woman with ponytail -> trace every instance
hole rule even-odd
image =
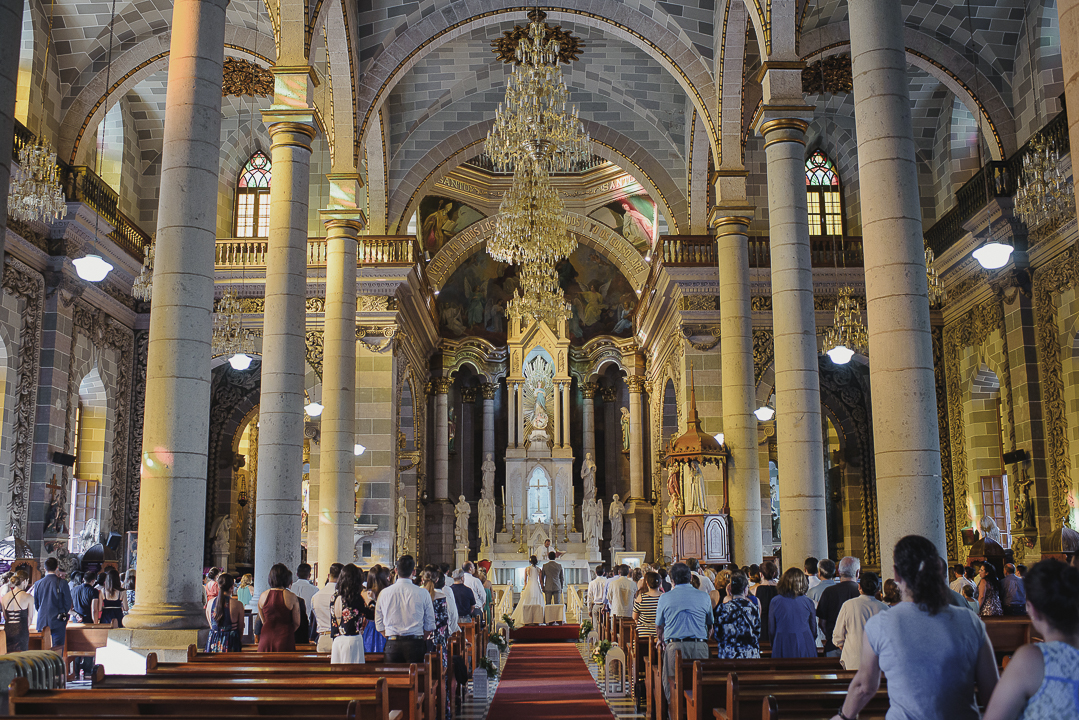
[[[211,629],[206,645],[206,651],[213,653],[241,651],[241,636],[240,632],[244,611],[243,605],[232,596],[235,582],[233,576],[223,572],[216,576],[215,581],[218,591],[206,608],[206,613]]]
[[[984,625],[972,609],[949,605],[950,591],[945,582],[946,566],[932,542],[922,536],[910,535],[901,539],[894,548],[894,576],[903,600],[895,606],[870,618],[865,625],[859,669],[849,688],[847,698],[833,719],[852,720],[878,692],[882,670],[888,680],[888,720],[912,720],[916,718],[946,718],[950,720],[976,720],[980,719],[979,706],[987,704],[998,679],[996,659]]]
[[[984,717],[988,720],[1006,720],[1042,718],[1079,718],[1079,570],[1053,558],[1038,562],[1024,577],[1027,599],[1025,609],[1031,620],[1036,636],[1044,638],[1044,642],[1022,646],[1014,654],[994,692]]]

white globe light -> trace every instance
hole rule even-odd
[[[843,345],[838,345],[827,352],[827,354],[833,362],[833,363],[841,365],[849,363],[855,353],[850,349]]]
[[[91,254],[84,257],[74,260],[73,264],[79,277],[90,282],[97,282],[104,279],[114,266],[103,259],[100,255],[95,254]]]
[[[238,353],[233,355],[229,358],[229,362],[232,368],[236,370],[241,371],[248,369],[252,362],[252,357],[244,353]]]
[[[322,414],[324,407],[323,405],[316,402],[312,402],[303,407],[308,416],[313,418],[318,417]]]
[[[772,419],[775,415],[775,410],[767,405],[759,407],[754,413],[754,414],[759,421],[766,422]]]
[[[972,253],[973,257],[977,260],[982,267],[986,269],[998,269],[1006,265],[1014,249],[1012,245],[1007,244],[994,241],[990,241],[980,247]]]
[[[354,447],[354,453],[357,457],[361,455],[366,451],[366,447],[361,444],[356,443]]]
[[[714,435],[714,437],[717,442],[721,445],[725,444],[724,443],[725,437],[724,433],[719,433]]]

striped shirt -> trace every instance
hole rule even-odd
[[[657,606],[661,596],[651,596],[646,593],[637,597],[633,605],[633,611],[638,614],[637,625],[637,632],[639,637],[654,637],[656,634],[656,627],[655,623]]]

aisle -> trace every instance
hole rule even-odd
[[[613,717],[593,677],[586,666],[576,645],[569,643],[517,644],[513,645],[488,714],[489,719],[512,718],[516,720],[578,720],[609,719]]]

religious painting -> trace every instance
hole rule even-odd
[[[418,213],[417,238],[426,252],[432,257],[457,234],[472,224],[486,217],[477,210],[459,201],[439,196],[429,195],[421,200]]]
[[[438,298],[440,328],[443,335],[449,337],[476,336],[481,337],[497,345],[506,344],[506,325],[505,308],[518,286],[516,268],[493,260],[486,252],[480,251],[467,258],[440,290]]]
[[[638,250],[646,250],[652,245],[655,238],[656,204],[644,193],[618,199],[592,212],[590,216],[600,221],[617,232],[634,245]]]

